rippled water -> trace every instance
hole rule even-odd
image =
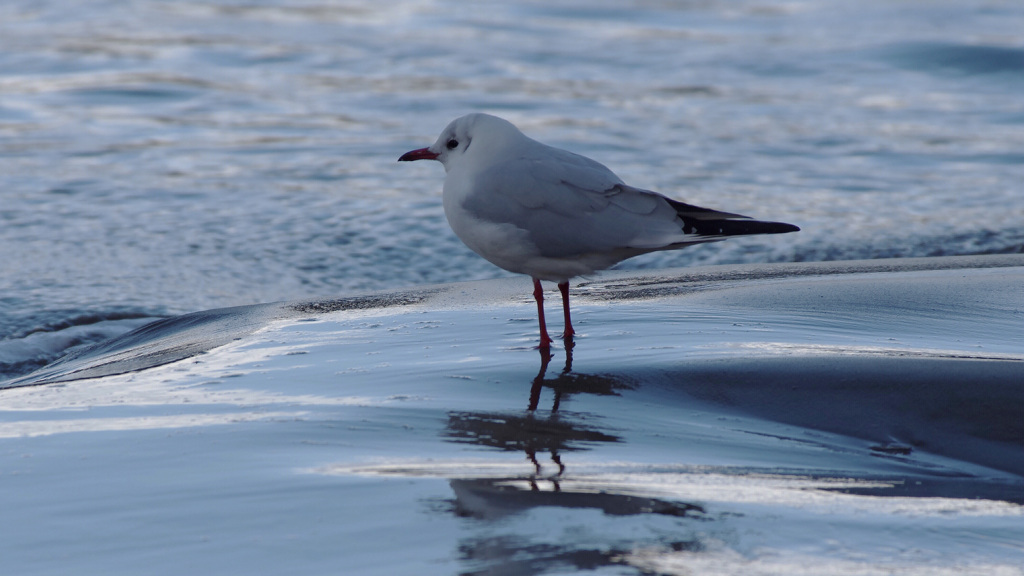
[[[427,145],[450,119],[474,109],[504,115],[534,138],[594,157],[615,169],[626,181],[696,203],[802,226],[800,234],[740,240],[629,261],[630,267],[1024,251],[1024,6],[1015,2],[769,2],[712,0],[697,2],[480,2],[458,6],[432,1],[188,2],[32,1],[0,5],[0,378],[26,372],[76,345],[121,332],[150,317],[215,307],[504,275],[461,245],[448,228],[439,203],[443,171],[435,164],[398,165],[394,160],[406,150]]]

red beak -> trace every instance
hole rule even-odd
[[[401,156],[397,161],[411,161],[427,159],[437,159],[438,154],[431,151],[427,148],[423,148],[421,149],[413,150],[406,153]]]

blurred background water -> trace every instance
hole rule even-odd
[[[396,164],[401,152],[428,145],[452,118],[474,110],[505,116],[535,139],[594,157],[631,183],[694,203],[802,226],[800,234],[744,239],[630,260],[625,267],[1024,252],[1024,4],[1013,1],[821,1],[711,0],[687,1],[486,1],[456,4],[424,0],[74,1],[10,0],[0,4],[0,379],[27,372],[78,346],[114,335],[159,316],[217,307],[506,275],[467,250],[449,230],[441,209],[442,168],[435,163]]]

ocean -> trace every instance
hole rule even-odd
[[[1022,252],[1024,240],[1024,5],[997,1],[924,1],[478,2],[460,5],[428,1],[288,1],[135,2],[23,0],[0,5],[0,380],[25,374],[76,348],[117,335],[159,317],[225,306],[308,298],[506,276],[463,246],[449,230],[441,208],[442,168],[434,163],[397,164],[400,153],[430,144],[451,118],[480,110],[508,118],[533,138],[595,158],[631,183],[692,203],[801,226],[800,234],[745,239],[636,258],[619,266],[628,269],[731,263],[804,261]]]

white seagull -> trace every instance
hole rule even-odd
[[[430,147],[405,152],[398,161],[437,160],[444,166],[443,208],[453,232],[473,251],[500,268],[532,277],[539,318],[541,350],[550,349],[551,341],[545,325],[541,280],[557,282],[562,298],[565,327],[563,336],[567,341],[573,337],[568,295],[570,279],[610,267],[627,258],[654,251],[681,249],[694,244],[722,240],[729,236],[794,232],[800,229],[792,224],[752,220],[748,217],[690,205],[647,190],[631,187],[605,166],[589,158],[535,141],[504,119],[477,112],[453,120]]]

